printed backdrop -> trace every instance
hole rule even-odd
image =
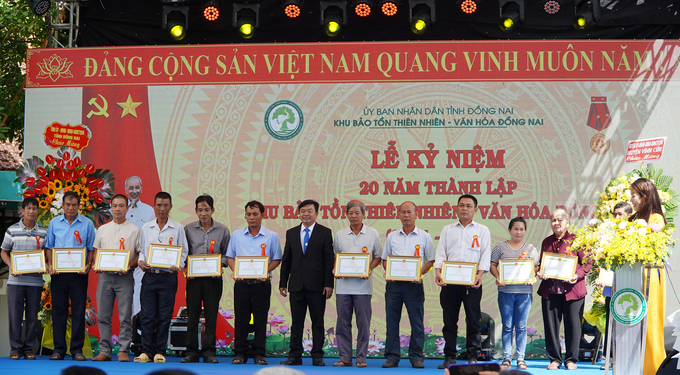
[[[512,217],[521,216],[529,221],[525,240],[537,247],[550,232],[548,215],[557,207],[567,208],[574,225],[582,225],[593,215],[596,195],[613,176],[640,166],[640,161],[625,163],[628,141],[667,136],[662,158],[653,162],[675,178],[679,169],[678,132],[680,87],[674,75],[678,65],[678,41],[642,41],[459,42],[288,44],[57,49],[29,51],[25,149],[28,156],[56,152],[46,145],[45,128],[54,122],[88,127],[90,140],[82,152],[83,161],[111,170],[116,178],[116,193],[123,193],[125,178],[136,175],[143,179],[142,201],[151,205],[156,192],[162,189],[173,194],[172,218],[184,224],[197,220],[193,202],[197,195],[209,193],[216,199],[215,218],[233,230],[245,227],[243,204],[254,198],[267,205],[265,226],[280,234],[299,223],[294,208],[302,199],[313,198],[322,204],[318,221],[336,231],[348,225],[342,208],[350,199],[360,199],[369,207],[365,224],[376,228],[383,237],[400,227],[396,207],[406,199],[420,206],[417,226],[428,231],[436,241],[443,227],[456,220],[455,207],[459,194],[468,193],[478,196],[480,207],[475,219],[490,228],[493,244],[508,239],[507,224]],[[443,348],[441,310],[433,272],[425,276],[426,355],[440,356]],[[270,354],[286,351],[290,316],[287,300],[273,292],[268,347]],[[381,355],[385,336],[383,271],[375,272],[370,354]],[[220,344],[229,354],[233,319],[232,280],[226,272],[221,307]],[[528,325],[530,335],[529,356],[543,356],[543,329],[539,298],[535,298]],[[496,320],[496,336],[500,342],[500,320],[493,277],[484,277],[482,310]],[[334,341],[335,301],[333,297],[327,305],[328,354],[338,354]],[[65,135],[51,143],[78,146],[89,136]],[[676,310],[680,304],[669,287],[668,312]],[[402,346],[408,346],[408,321],[402,319]],[[175,307],[184,306],[183,282]],[[94,300],[96,276],[91,275],[90,294]],[[670,267],[678,266],[678,255],[671,258]]]

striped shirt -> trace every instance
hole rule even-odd
[[[27,229],[22,220],[17,223],[9,227],[6,232],[1,247],[3,251],[13,252],[33,251],[44,248],[47,230],[36,222],[35,226],[31,229]],[[37,273],[25,274],[15,277],[9,274],[8,285],[34,286],[43,287],[43,280],[41,275]],[[36,238],[36,237],[40,237],[40,246]]]

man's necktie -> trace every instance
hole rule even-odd
[[[309,241],[309,228],[305,228],[304,230],[305,234],[303,244],[303,253],[306,253],[306,249]]]

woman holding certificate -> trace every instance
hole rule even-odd
[[[649,291],[644,366],[644,374],[654,374],[666,357],[664,342],[664,323],[666,299],[665,272],[664,268],[653,268],[649,270],[645,269],[644,278],[646,287],[647,273],[651,271],[649,282]],[[653,231],[661,230],[666,224],[666,220],[662,212],[661,200],[656,187],[651,180],[640,178],[631,184],[631,203],[636,212],[630,217],[630,221],[641,219],[645,220]]]
[[[537,250],[532,244],[528,244],[523,241],[526,230],[526,221],[519,216],[510,221],[508,229],[511,236],[510,240],[499,243],[492,251],[491,255],[490,272],[495,277],[498,288],[498,302],[503,325],[502,334],[502,339],[504,358],[501,364],[501,370],[505,370],[511,367],[512,355],[512,337],[514,328],[517,354],[517,368],[522,370],[528,368],[524,360],[526,341],[526,323],[532,305],[533,297],[534,272],[538,270],[539,259]]]

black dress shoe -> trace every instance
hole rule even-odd
[[[194,363],[199,362],[199,358],[198,356],[194,356],[188,355],[179,361],[182,363]]]
[[[388,360],[387,359],[385,363],[383,363],[382,368],[393,368],[398,367],[398,363],[393,362],[393,361]]]
[[[448,368],[451,364],[456,364],[456,359],[452,357],[446,357],[444,362],[440,365],[439,364],[438,369],[444,369]]]
[[[416,361],[412,363],[412,368],[425,368],[424,363],[421,361]]]
[[[323,359],[321,358],[316,358],[314,359],[313,360],[313,366],[325,366],[325,363]]]
[[[281,365],[287,366],[302,365],[302,361],[303,360],[299,359],[287,358],[289,359],[280,362]]]
[[[203,358],[203,360],[204,363],[213,363],[211,364],[219,363],[219,362],[215,356],[213,355],[209,355]]]

